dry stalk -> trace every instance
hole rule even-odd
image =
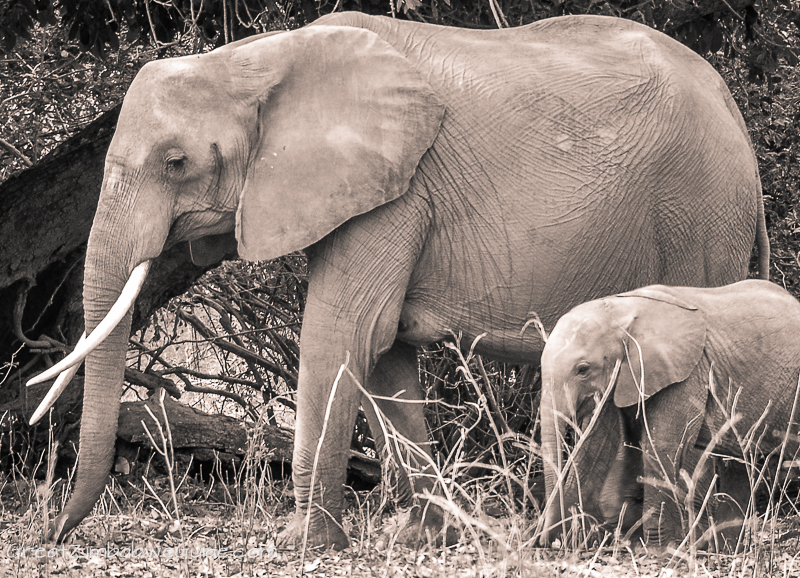
[[[177,487],[175,483],[175,467],[173,442],[170,425],[164,404],[164,399],[166,392],[162,389],[159,393],[159,404],[164,422],[163,426],[146,404],[144,407],[157,427],[161,443],[157,444],[146,423],[141,420],[143,428],[154,450],[163,458],[167,471],[170,488],[170,494],[174,510],[174,517],[152,487],[145,476],[143,480],[154,496],[161,505],[169,519],[176,522],[183,538],[183,531],[180,522],[180,509],[177,498]],[[181,483],[186,480],[185,475]]]

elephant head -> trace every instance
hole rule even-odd
[[[367,29],[333,26],[312,26],[291,32],[262,35],[204,54],[148,63],[137,75],[124,100],[117,128],[107,155],[101,194],[87,249],[84,286],[85,328],[91,334],[112,308],[134,268],[157,257],[166,246],[189,240],[194,258],[207,264],[219,259],[218,242],[235,238],[241,258],[271,259],[310,246],[354,216],[403,196],[420,160],[436,138],[444,111],[428,84],[393,47]],[[60,539],[88,514],[104,489],[113,455],[130,320],[123,306],[122,320],[92,352],[80,351],[78,357],[87,355],[80,453],[74,493],[50,532]]]
[[[700,310],[670,295],[666,288],[651,287],[579,305],[561,318],[551,333],[542,355],[542,451],[548,500],[544,513],[543,543],[550,544],[550,534],[564,518],[569,507],[581,504],[583,511],[605,522],[616,524],[624,503],[629,510],[623,525],[629,526],[639,514],[634,498],[640,491],[636,478],[642,470],[642,453],[631,447],[640,444],[629,415],[640,416],[644,402],[669,385],[685,381],[694,370],[703,353],[706,340],[706,323]],[[561,474],[563,441],[569,424],[587,436],[572,460],[571,469]],[[585,431],[595,410],[600,413],[591,432]],[[599,401],[607,402],[598,408]]]

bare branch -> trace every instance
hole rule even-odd
[[[41,340],[30,340],[24,333],[22,329],[22,318],[27,300],[28,292],[30,288],[30,283],[26,282],[20,287],[16,304],[14,310],[13,325],[14,335],[29,348],[38,352],[47,353],[57,351],[67,352],[66,346],[58,341],[47,336],[42,336]]]
[[[243,385],[257,390],[261,389],[256,383],[250,380],[228,376],[220,374],[211,374],[194,370],[180,366],[170,366],[168,369],[158,372],[162,375],[189,375],[201,379],[218,381],[235,385]]]
[[[292,385],[296,385],[297,377],[296,373],[285,368],[280,367],[269,360],[245,348],[232,343],[223,338],[217,336],[203,324],[201,320],[194,315],[186,312],[182,308],[178,308],[176,314],[189,323],[207,340],[224,350],[234,354],[246,360],[249,359],[260,365],[272,373],[283,377],[287,382],[291,381]]]
[[[229,316],[231,314],[235,314],[232,307],[224,305],[208,297],[203,297],[203,301],[219,313],[220,317],[220,322],[237,345],[244,348],[244,343],[241,338],[237,335]],[[259,391],[264,389],[264,381],[253,361],[248,358],[244,358],[258,386]],[[245,325],[242,320],[238,319],[241,325]]]
[[[258,415],[250,404],[241,396],[235,393],[226,390],[206,387],[195,386],[193,385],[185,390],[196,393],[213,394],[221,396],[230,399],[240,405],[245,410],[249,417],[255,421],[258,421]]]
[[[10,143],[4,139],[0,138],[0,145],[14,155],[21,159],[24,164],[29,167],[33,166],[33,162],[25,155]]]
[[[181,397],[182,393],[178,387],[171,381],[153,373],[147,373],[131,368],[125,368],[125,380],[132,384],[146,388],[151,391],[155,391],[159,388],[163,389],[173,397],[177,399]]]

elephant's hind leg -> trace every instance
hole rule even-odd
[[[640,445],[643,451],[644,488],[643,525],[645,541],[658,547],[680,544],[693,525],[692,521],[697,515],[701,515],[710,479],[708,467],[696,474],[695,470],[704,449],[695,446],[702,423],[702,416],[699,409],[703,407],[705,400],[687,393],[688,388],[673,386],[653,395],[645,405],[640,436]],[[703,529],[701,524],[692,531],[696,538],[703,534]],[[696,478],[691,488],[687,488],[686,476]]]
[[[397,501],[402,506],[413,506],[411,523],[404,529],[401,539],[406,542],[424,539],[427,531],[434,537],[442,531],[443,517],[441,509],[415,497],[435,492],[436,480],[427,426],[423,411],[424,394],[420,386],[416,347],[397,341],[378,361],[369,380],[367,390],[374,396],[372,400],[364,399],[362,405],[367,417],[377,450],[383,460],[390,453],[397,466],[392,472],[395,477]],[[373,401],[379,410],[380,418],[376,412]],[[447,541],[452,541],[449,531]]]

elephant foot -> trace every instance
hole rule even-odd
[[[349,548],[349,538],[338,523],[326,515],[323,519],[309,524],[307,539],[305,543],[306,548],[317,549],[315,548],[326,549],[331,547],[337,550]],[[306,513],[296,512],[291,518],[288,524],[278,535],[275,543],[279,548],[295,550],[303,547],[306,524]]]
[[[69,518],[68,514],[63,513],[58,516],[48,524],[45,532],[44,539],[45,543],[62,543],[69,530],[69,528],[65,533],[64,528]]]
[[[696,549],[722,553],[728,551],[733,551],[741,538],[745,521],[742,512],[737,503],[727,503],[723,501],[716,506],[715,516],[710,517],[704,513],[695,531],[693,536],[688,536],[682,531],[679,523],[665,524],[645,529],[643,540],[648,549],[656,548],[663,548],[667,550],[681,548],[685,550],[692,546]]]
[[[743,516],[731,514],[730,516],[725,516],[726,512],[722,512],[723,516],[718,519],[713,520],[702,536],[697,545],[698,549],[704,549],[710,552],[724,553],[729,552],[734,552],[744,536],[743,532],[745,521]]]
[[[601,525],[602,529],[612,534],[622,542],[627,543],[635,543],[643,538],[642,501],[636,499],[625,501],[622,505],[612,516],[605,516],[605,523]]]
[[[395,543],[410,547],[416,547],[424,543],[430,543],[438,547],[458,544],[460,534],[456,528],[451,525],[445,526],[444,515],[440,507],[429,504],[426,509],[419,505],[415,505],[405,511],[397,513],[394,521],[383,530],[384,535],[377,544],[377,548],[385,547],[385,541],[393,538]]]

